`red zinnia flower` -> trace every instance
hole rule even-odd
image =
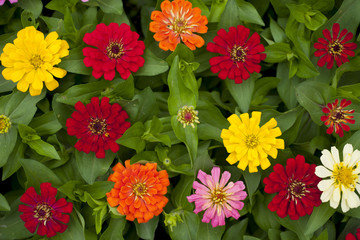
[[[314,43],[314,48],[318,50],[313,54],[317,57],[321,57],[316,65],[323,67],[327,62],[327,68],[329,69],[333,68],[334,59],[338,67],[339,66],[348,61],[348,56],[354,56],[355,54],[353,50],[358,46],[354,43],[345,43],[353,39],[353,34],[346,29],[342,29],[339,36],[340,27],[338,23],[334,23],[332,27],[332,37],[328,29],[323,29],[323,34],[326,39],[322,38],[318,38],[318,42]]]
[[[56,200],[57,189],[51,186],[51,183],[43,183],[40,185],[41,191],[41,195],[38,195],[33,187],[28,188],[25,193],[21,196],[20,201],[28,205],[19,205],[18,210],[24,213],[19,216],[25,222],[25,226],[32,234],[37,230],[37,234],[41,236],[45,235],[49,238],[55,236],[57,232],[63,233],[67,229],[68,225],[64,225],[69,222],[70,216],[62,213],[71,213],[73,208],[72,202],[68,202],[63,198]]]
[[[115,182],[114,188],[107,194],[107,201],[112,208],[117,206],[117,210],[120,214],[125,215],[127,220],[133,221],[137,219],[138,223],[143,223],[147,222],[155,216],[158,216],[163,210],[168,201],[168,199],[164,196],[167,192],[167,187],[170,183],[166,170],[157,171],[157,163],[147,163],[144,165],[137,163],[131,165],[129,160],[125,160],[125,167],[120,163],[118,163],[113,167],[114,173],[109,176],[108,181]]]
[[[96,47],[97,48],[86,47],[82,50],[85,57],[83,61],[86,67],[93,67],[92,75],[97,79],[104,75],[105,80],[112,80],[115,76],[115,67],[121,76],[125,80],[130,76],[131,72],[135,72],[144,65],[144,58],[140,56],[143,55],[145,47],[144,43],[142,41],[138,41],[139,36],[137,33],[130,30],[130,26],[124,23],[119,26],[117,23],[110,23],[109,27],[103,23],[99,23],[94,31],[90,33],[86,33],[83,39],[86,44]]]
[[[270,194],[277,193],[267,207],[272,211],[276,211],[279,217],[283,218],[289,215],[291,220],[296,220],[307,214],[311,214],[314,206],[318,206],[322,203],[320,197],[321,193],[317,186],[321,179],[315,175],[315,164],[311,164],[305,163],[305,158],[298,154],[295,159],[291,158],[287,160],[286,169],[280,164],[276,164],[274,167],[274,172],[264,179],[265,188],[264,191]]]
[[[356,235],[355,237],[352,233],[348,233],[346,236],[345,240],[360,240],[360,228],[358,228],[356,234]]]
[[[321,117],[321,121],[323,121],[325,125],[329,125],[327,132],[328,134],[332,134],[335,128],[335,133],[339,135],[341,138],[344,135],[343,130],[345,131],[349,131],[350,127],[345,123],[355,124],[355,120],[353,120],[354,116],[352,116],[348,115],[354,113],[354,110],[344,110],[343,108],[347,107],[348,106],[352,103],[350,100],[342,99],[342,100],[339,107],[338,104],[338,99],[336,99],[335,102],[327,104],[327,107],[323,107],[322,112],[328,115],[326,115]]]
[[[214,74],[219,72],[218,77],[223,80],[227,78],[235,80],[235,83],[240,83],[250,77],[249,73],[258,72],[261,70],[260,61],[266,59],[266,54],[260,53],[265,51],[264,46],[260,42],[260,36],[256,32],[248,38],[250,33],[249,29],[239,24],[236,29],[235,27],[229,27],[229,32],[226,32],[225,29],[220,29],[217,33],[218,35],[213,38],[214,43],[208,43],[207,48],[208,51],[221,54],[223,56],[217,56],[210,59],[209,62],[211,66],[211,70]]]
[[[90,103],[85,106],[80,101],[75,104],[76,111],[72,113],[72,118],[67,119],[66,125],[68,134],[72,136],[76,136],[79,140],[75,145],[75,149],[88,153],[91,151],[96,153],[97,158],[105,158],[105,150],[111,149],[112,152],[116,152],[119,150],[119,146],[116,142],[130,126],[130,122],[126,122],[128,115],[125,110],[124,111],[118,103],[109,104],[109,98],[105,97],[101,98],[101,104],[98,97],[93,97]]]

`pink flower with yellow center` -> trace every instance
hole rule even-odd
[[[247,194],[244,190],[246,185],[241,181],[227,183],[232,175],[228,171],[224,171],[220,178],[220,167],[214,167],[211,171],[211,176],[200,170],[197,177],[201,182],[194,181],[193,186],[195,193],[187,197],[189,202],[195,202],[195,209],[194,211],[196,214],[202,211],[206,210],[203,216],[202,222],[208,223],[211,221],[213,227],[225,225],[225,218],[233,217],[237,220],[240,216],[238,210],[241,210],[244,206],[243,200],[246,198]]]

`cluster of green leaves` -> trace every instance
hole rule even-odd
[[[202,36],[208,44],[220,29],[241,24],[261,34],[267,55],[261,74],[254,74],[242,84],[236,84],[230,79],[223,81],[210,71],[209,59],[215,55],[206,51],[205,47],[192,51],[180,43],[173,53],[161,51],[148,28],[152,11],[160,9],[161,0],[91,0],[86,3],[75,0],[19,0],[18,4],[0,6],[0,49],[16,38],[16,32],[32,24],[44,33],[55,31],[70,44],[70,54],[58,66],[68,71],[67,76],[59,81],[61,86],[53,92],[44,92],[36,97],[14,90],[15,84],[0,77],[0,113],[9,117],[12,123],[9,133],[0,134],[0,166],[2,170],[2,188],[0,196],[0,239],[41,239],[25,228],[18,211],[19,199],[27,187],[34,186],[38,191],[41,182],[51,182],[59,191],[58,197],[65,197],[75,205],[68,228],[63,234],[59,234],[53,239],[149,239],[169,237],[173,239],[271,239],[340,239],[360,225],[360,209],[351,210],[345,214],[324,204],[315,208],[312,215],[303,217],[296,221],[280,217],[266,208],[273,196],[264,193],[262,179],[272,171],[272,167],[258,173],[243,172],[226,162],[227,153],[220,137],[221,130],[229,126],[226,118],[234,113],[250,112],[254,110],[262,112],[261,125],[273,117],[278,121],[286,147],[272,163],[285,164],[286,160],[299,154],[304,155],[308,163],[320,164],[318,151],[335,146],[341,149],[345,143],[352,143],[355,149],[360,149],[360,84],[358,78],[360,67],[360,57],[356,56],[340,67],[331,70],[317,67],[313,45],[322,34],[322,29],[330,29],[335,21],[355,34],[360,22],[360,0],[190,0],[194,7],[199,7],[209,21],[207,33]],[[114,185],[106,181],[114,164],[128,159],[133,163],[155,162],[168,172],[171,184],[168,189],[169,202],[164,209],[164,213],[146,223],[129,222],[114,209],[108,206],[105,195]],[[93,31],[99,22],[107,24],[111,22],[126,23],[139,33],[147,46],[144,54],[145,66],[125,80],[116,77],[113,81],[95,80],[83,63],[82,49],[85,45],[82,40],[85,33]],[[67,135],[65,123],[73,111],[76,102],[88,103],[93,96],[105,96],[118,103],[126,110],[132,125],[117,142],[121,147],[118,153],[106,152],[106,159],[97,159],[94,153],[86,154],[73,149],[76,139]],[[231,181],[244,180],[248,195],[239,220],[228,219],[226,226],[213,227],[209,224],[201,222],[202,214],[193,213],[194,206],[185,199],[192,193],[192,185],[199,169],[208,173],[215,164],[232,173]],[[356,123],[343,138],[326,134],[326,128],[320,120],[322,107],[329,102],[344,98],[351,99]],[[178,110],[185,105],[195,107],[201,124],[184,128],[177,120]]]

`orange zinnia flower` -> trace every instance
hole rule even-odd
[[[146,163],[146,165],[137,164],[130,165],[130,159],[125,162],[125,167],[118,162],[113,168],[114,173],[109,176],[108,181],[115,182],[114,188],[110,192],[106,194],[108,203],[112,207],[118,206],[117,209],[120,214],[125,215],[127,220],[133,221],[136,217],[139,224],[147,222],[152,218],[159,215],[163,211],[163,207],[167,204],[168,200],[164,195],[167,193],[167,186],[170,185],[167,172],[164,170],[157,172],[157,163]]]
[[[201,9],[197,7],[193,8],[191,2],[184,0],[176,0],[170,3],[168,0],[166,0],[161,3],[161,8],[162,12],[158,11],[153,11],[150,18],[155,21],[150,23],[150,31],[155,32],[154,37],[155,40],[160,42],[159,47],[165,51],[169,50],[174,51],[178,43],[180,43],[180,39],[192,50],[202,47],[205,43],[203,38],[202,38],[192,32],[206,33],[208,28],[205,26],[208,22],[206,16],[201,16]]]

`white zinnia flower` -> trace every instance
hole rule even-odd
[[[360,201],[359,197],[355,192],[355,188],[359,194],[360,192],[360,179],[359,175],[360,171],[360,151],[358,150],[353,151],[353,146],[350,144],[345,144],[343,151],[343,161],[340,161],[339,156],[339,150],[335,147],[331,147],[331,152],[328,150],[323,150],[320,159],[324,166],[317,166],[314,173],[319,177],[325,180],[320,181],[318,185],[319,190],[323,192],[321,196],[321,201],[326,202],[330,201],[330,206],[333,208],[337,208],[340,202],[341,197],[341,208],[343,212],[347,212],[351,208],[356,208],[360,206]]]

